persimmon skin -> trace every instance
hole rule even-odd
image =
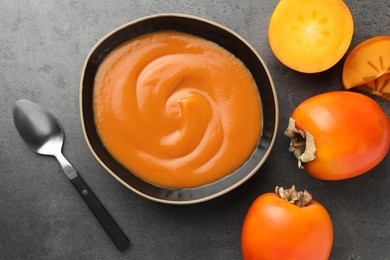
[[[315,160],[303,164],[304,168],[308,173],[317,178],[325,180],[340,180],[354,177],[367,172],[381,162],[386,155],[390,147],[390,121],[379,105],[372,99],[362,94],[346,91],[334,91],[315,96],[306,100],[298,106],[292,114],[291,118],[295,119],[297,129],[308,131],[314,138],[316,147]]]
[[[343,67],[342,78],[343,84],[345,89],[349,89],[355,87],[381,97],[386,100],[390,101],[390,82],[389,84],[390,76],[390,36],[377,36],[366,40],[357,45],[348,55]]]
[[[268,36],[270,46],[277,59],[286,66],[294,70],[305,73],[315,73],[325,71],[333,66],[344,56],[350,45],[353,36],[354,26],[352,14],[346,4],[341,0],[281,0],[276,7],[270,19]]]
[[[324,260],[329,258],[333,242],[333,228],[330,216],[325,208],[319,203],[313,200],[305,207],[301,208],[282,199],[273,193],[267,193],[258,197],[253,203],[248,211],[243,224],[241,241],[243,260],[269,260],[273,259],[277,260],[284,259],[298,260],[307,259]]]

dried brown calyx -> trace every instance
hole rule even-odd
[[[302,191],[297,191],[294,184],[292,187],[288,189],[283,189],[285,188],[276,186],[275,191],[276,194],[281,198],[286,201],[299,207],[304,207],[308,205],[308,204],[312,199],[312,195],[307,191],[306,190]]]
[[[289,124],[284,134],[291,139],[289,149],[290,153],[291,151],[298,160],[298,166],[301,170],[304,168],[303,163],[311,161],[315,159],[316,146],[315,144],[314,137],[307,131],[297,129],[295,121],[292,117],[289,120]]]

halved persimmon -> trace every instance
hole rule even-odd
[[[343,68],[342,79],[345,89],[349,89],[355,87],[376,95],[381,97],[386,100],[390,101],[390,36],[376,36],[378,37],[371,38],[357,45],[348,55]]]
[[[354,27],[353,20],[350,10],[342,0],[281,0],[275,9],[270,21],[269,28],[269,42],[272,50],[276,57],[286,66],[297,71],[307,73],[313,73],[325,71],[333,66],[343,57],[350,45],[352,39]]]

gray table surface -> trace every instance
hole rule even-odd
[[[51,1],[33,0],[0,0],[0,241],[0,259],[241,259],[240,242],[241,227],[247,210],[255,198],[261,194],[272,191],[276,185],[289,186],[294,183],[301,189],[306,188],[328,209],[334,224],[334,243],[330,259],[390,259],[390,198],[388,190],[390,183],[390,160],[389,155],[375,168],[366,174],[352,179],[334,182],[320,181],[297,169],[295,160],[287,151],[289,141],[283,135],[289,115],[300,102],[316,94],[342,89],[341,74],[344,59],[327,72],[311,75],[297,73],[283,66],[272,54],[267,40],[268,22],[278,0],[219,0],[211,1],[201,0],[179,1],[170,0],[96,1],[55,0]],[[84,59],[97,40],[116,27],[142,16],[167,12],[185,13],[208,18],[233,29],[249,41],[262,56],[269,68],[276,86],[280,103],[280,124],[275,145],[267,161],[254,177],[243,185],[226,195],[205,203],[186,206],[167,205],[149,201],[128,190],[108,174],[95,160],[84,141],[79,116],[79,78]],[[66,133],[65,154],[116,220],[131,240],[131,247],[123,253],[117,250],[53,158],[39,156],[31,152],[18,136],[11,117],[12,103],[21,98],[30,99],[49,109],[60,121]],[[355,29],[350,50],[360,42],[376,35],[390,35],[390,2],[386,0],[345,0],[354,17]],[[374,98],[390,116],[390,103]]]

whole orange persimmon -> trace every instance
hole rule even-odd
[[[292,113],[288,127],[285,133],[291,140],[289,149],[298,160],[298,165],[315,178],[326,180],[341,180],[351,178],[368,172],[384,159],[390,148],[390,120],[377,102],[363,94],[346,91],[333,91],[314,96],[301,103]]]
[[[243,224],[241,241],[242,249],[242,253],[244,260],[269,260],[273,259],[278,260],[294,259],[305,260],[327,260],[330,254],[333,242],[333,228],[330,216],[327,211],[321,204],[316,201],[312,200],[312,196],[307,191],[301,192],[297,192],[294,185],[289,189],[285,189],[276,187],[276,193],[266,193],[257,198],[250,207]]]

